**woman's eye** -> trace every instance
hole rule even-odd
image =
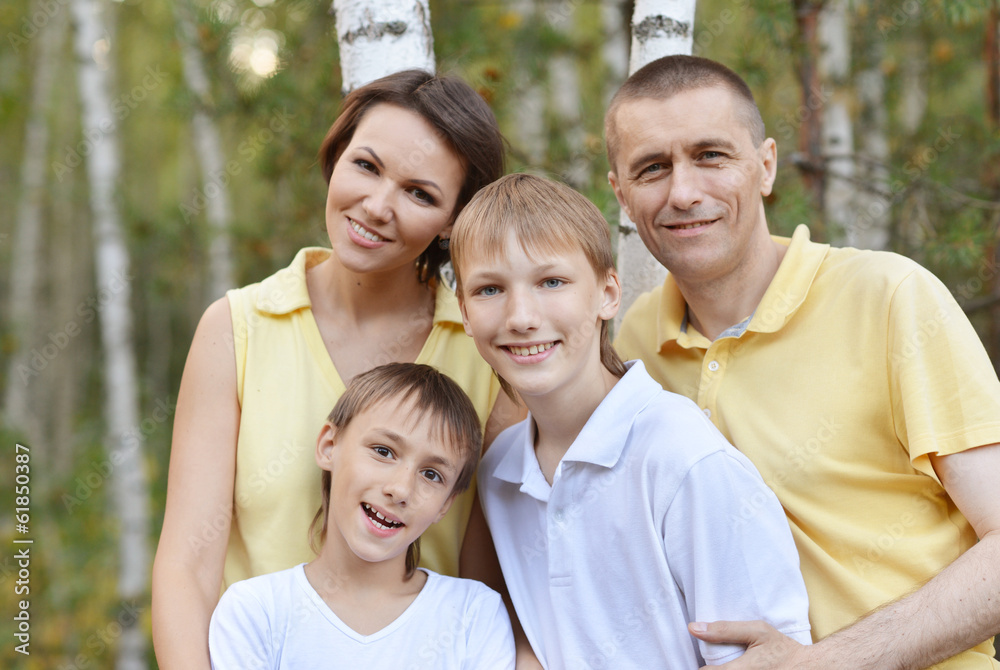
[[[435,202],[434,198],[430,194],[423,190],[418,188],[419,189],[413,189],[412,192],[415,198],[419,201],[426,204],[434,204]]]
[[[363,159],[356,159],[353,163],[362,169],[371,172],[376,172],[376,166],[371,162],[367,160]]]
[[[442,477],[437,471],[433,470],[425,470],[423,474],[426,479],[433,482],[439,482],[444,481]]]
[[[547,278],[542,283],[543,287],[552,289],[560,287],[564,284],[563,280],[555,278]]]

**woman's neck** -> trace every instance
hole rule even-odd
[[[406,266],[382,272],[360,273],[352,272],[344,266],[332,255],[324,261],[309,269],[307,273],[307,284],[313,311],[324,313],[336,313],[349,320],[358,323],[387,314],[398,314],[402,308],[409,311],[424,308],[429,304],[433,312],[433,287],[420,282],[414,267]]]

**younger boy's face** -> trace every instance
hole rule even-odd
[[[350,560],[350,553],[364,561],[377,562],[395,559],[404,561],[407,547],[433,523],[441,519],[451,505],[453,487],[463,465],[458,450],[448,442],[439,420],[429,412],[415,410],[412,400],[402,404],[390,397],[360,413],[343,429],[338,431],[328,422],[322,430],[317,443],[317,461],[320,467],[331,472],[331,493],[326,544],[335,543],[334,549]]]
[[[621,289],[614,271],[603,277],[597,276],[582,249],[527,254],[511,233],[506,242],[504,252],[498,260],[471,256],[463,259],[461,307],[466,332],[473,337],[481,355],[525,400],[592,387],[600,382],[604,369],[600,361],[600,333],[602,320],[611,319],[617,312]]]

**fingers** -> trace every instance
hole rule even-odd
[[[689,630],[693,636],[706,642],[720,644],[735,644],[750,645],[757,644],[777,631],[764,621],[754,620],[756,621],[718,621],[709,623],[701,622],[693,622],[688,624]]]

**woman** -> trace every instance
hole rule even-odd
[[[283,569],[311,559],[307,528],[320,503],[320,477],[313,458],[317,428],[353,376],[391,360],[430,363],[456,380],[471,397],[487,430],[487,440],[521,414],[505,399],[497,400],[498,383],[465,334],[454,295],[438,278],[439,267],[448,259],[447,242],[455,216],[479,188],[501,176],[503,169],[503,140],[492,112],[478,94],[460,80],[406,70],[352,91],[320,148],[320,161],[328,187],[325,221],[332,249],[301,249],[291,265],[258,284],[235,290],[209,307],[197,328],[182,378],[176,410],[164,524],[153,570],[154,643],[161,668],[208,668],[207,625],[222,588],[239,579]],[[474,495],[470,491],[422,541],[425,566],[444,574],[457,575],[460,550]],[[478,546],[462,551],[465,565]],[[481,529],[469,537],[480,545]]]

